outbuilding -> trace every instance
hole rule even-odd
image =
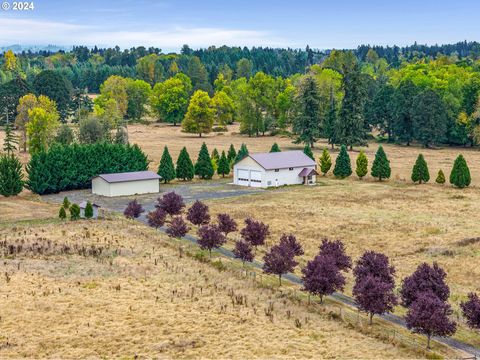
[[[124,196],[149,193],[158,193],[160,190],[160,181],[161,177],[157,174],[151,171],[139,171],[137,172],[130,172],[106,174],[100,174],[92,179],[92,193],[95,194],[109,197],[120,196]]]
[[[301,151],[282,151],[284,152],[261,153],[250,154],[243,159],[237,162],[234,166],[234,184],[243,186],[258,187],[264,188],[288,185],[303,184],[309,185],[315,183],[317,174],[315,161],[306,155]]]

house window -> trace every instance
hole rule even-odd
[[[275,169],[275,172],[279,172],[279,169]]]
[[[292,170],[295,168],[291,167],[289,169],[290,171],[294,171]]]

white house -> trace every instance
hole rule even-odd
[[[315,184],[317,172],[316,170],[316,162],[306,155],[301,151],[282,151],[284,152],[261,153],[250,154],[246,157],[238,162],[234,166],[234,184],[243,186],[260,187],[270,187],[299,184]]]
[[[97,176],[92,179],[92,193],[94,194],[111,197],[116,196],[124,196],[149,193],[158,193],[160,190],[160,176],[152,171],[141,171],[137,172],[130,172],[107,174],[102,174]]]

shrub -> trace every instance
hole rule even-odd
[[[142,206],[142,205],[138,203],[136,199],[132,200],[134,201],[130,201],[124,211],[124,216],[129,219],[132,219],[137,218],[145,211]]]
[[[83,145],[77,144],[66,146],[55,144],[47,150],[33,154],[26,168],[28,175],[27,188],[40,195],[54,193],[67,190],[90,188],[93,177],[103,173],[112,173],[136,171],[143,171],[148,169],[148,161],[146,156],[137,145],[124,145],[105,143]]]
[[[161,177],[165,184],[176,178],[176,173],[174,165],[167,146],[165,146],[164,149],[159,166],[157,173]]]
[[[426,162],[422,154],[419,154],[415,163],[413,167],[412,172],[411,178],[413,182],[419,182],[420,184],[423,182],[427,183],[430,179],[430,177],[428,167]]]
[[[444,172],[440,169],[438,172],[437,176],[435,182],[436,180],[436,183],[440,184],[444,184],[446,180],[445,177]]]
[[[361,150],[356,160],[356,172],[357,176],[361,179],[368,173],[368,160],[363,150]]]
[[[382,146],[380,145],[376,153],[374,161],[372,165],[371,174],[372,176],[378,178],[380,182],[381,180],[390,178],[391,173],[390,163],[384,151]]]
[[[351,175],[352,173],[350,158],[348,154],[347,149],[345,145],[342,145],[338,156],[337,156],[333,173],[337,178],[345,178]]]
[[[70,213],[70,219],[74,221],[80,219],[80,209],[79,205],[74,203],[74,204],[71,205],[69,209]]]
[[[55,142],[56,142],[63,145],[69,145],[73,143],[74,141],[74,134],[70,126],[66,124],[62,124],[59,129],[55,138]]]
[[[327,174],[330,169],[332,165],[332,162],[331,157],[327,149],[328,148],[324,148],[321,155],[320,160],[319,158],[320,164],[320,168],[323,175],[324,176]]]
[[[464,158],[461,154],[455,159],[454,165],[450,174],[450,183],[455,186],[459,188],[463,188],[469,186],[471,182],[471,178],[469,168]]]
[[[10,196],[14,196],[18,194],[22,191],[24,184],[23,177],[22,166],[18,158],[12,154],[4,154],[0,156],[0,194],[7,197]]]
[[[64,197],[63,201],[63,205],[62,205],[66,210],[69,209],[69,208],[71,204],[68,198],[69,197]]]
[[[277,143],[275,142],[272,146],[270,150],[271,154],[273,152],[281,152],[281,151]]]
[[[66,219],[66,215],[67,217],[65,209],[62,205],[62,207],[60,207],[59,212],[59,218],[63,220]]]
[[[87,203],[84,212],[84,217],[87,219],[91,219],[93,216],[93,207],[89,200]]]

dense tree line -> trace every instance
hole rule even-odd
[[[55,193],[66,190],[90,188],[92,177],[105,173],[111,173],[148,170],[148,159],[138,146],[102,143],[88,145],[82,145],[76,144],[67,146],[55,145],[47,150],[43,150],[33,154],[26,168],[28,176],[27,187],[32,191],[38,194],[44,194]]]

